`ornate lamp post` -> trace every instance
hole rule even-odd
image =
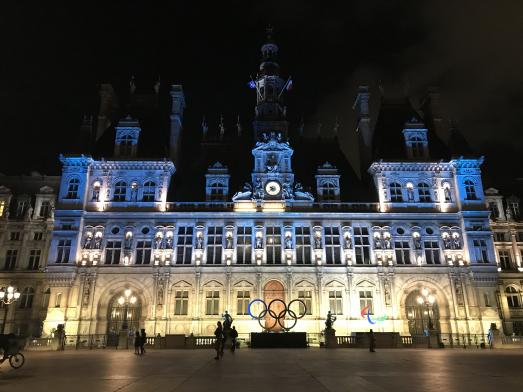
[[[10,285],[7,288],[3,287],[0,290],[0,302],[4,304],[4,318],[2,328],[2,335],[5,331],[5,326],[7,322],[8,305],[16,301],[20,298],[20,292],[14,287]]]
[[[123,331],[128,329],[128,311],[129,305],[133,305],[135,304],[137,300],[136,296],[132,295],[132,291],[130,289],[126,289],[123,295],[118,298],[118,302],[120,306],[124,306],[124,317],[122,327]]]

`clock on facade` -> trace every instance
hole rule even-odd
[[[266,193],[271,196],[274,196],[279,194],[281,190],[281,185],[276,181],[270,181],[266,183],[265,188]]]

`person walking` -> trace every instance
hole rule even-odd
[[[234,354],[236,348],[238,333],[234,326],[233,326],[231,331],[230,332],[231,342],[231,350]]]
[[[370,329],[369,334],[369,352],[375,352],[376,344],[375,336],[373,331],[374,330]]]
[[[219,320],[217,323],[217,327],[214,333],[216,340],[215,344],[216,354],[215,360],[218,360],[223,357],[223,353],[224,347],[223,348],[224,338],[222,324]]]
[[[134,346],[135,350],[134,352],[136,355],[140,355],[141,347],[141,339],[140,332],[138,331],[135,332],[134,342]]]
[[[140,355],[146,354],[145,353],[145,349],[144,347],[146,343],[147,336],[145,330],[146,329],[141,329],[140,349]]]

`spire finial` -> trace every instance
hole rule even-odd
[[[202,129],[202,133],[203,139],[206,139],[208,131],[208,127],[205,116],[203,116],[201,125]]]
[[[159,92],[161,84],[161,79],[159,74],[158,77],[158,78],[156,82],[153,87],[154,90],[156,94],[159,94]]]
[[[131,77],[129,84],[129,90],[131,94],[135,94],[134,93],[136,89],[135,80],[135,78],[134,73]]]
[[[272,37],[274,30],[271,24],[269,24],[266,28],[266,36],[268,41],[270,42],[272,39]]]
[[[237,124],[236,122],[237,130],[237,135],[240,136],[241,136],[242,132],[242,128],[240,120],[240,116],[238,113],[237,118]]]
[[[223,120],[223,115],[222,113],[220,117],[219,132],[219,137],[220,141],[223,140],[224,135],[225,131],[225,128]]]

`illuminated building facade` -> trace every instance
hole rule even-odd
[[[150,334],[211,334],[225,310],[232,314],[240,334],[261,329],[248,313],[248,303],[254,299],[302,299],[307,305],[307,313],[294,330],[320,334],[328,310],[337,316],[335,327],[339,336],[369,329],[369,321],[360,314],[364,308],[381,321],[373,329],[417,335],[427,330],[429,315],[436,329],[443,333],[486,333],[491,323],[501,324],[495,303],[498,273],[480,169],[483,159],[459,158],[433,161],[430,157],[429,129],[414,113],[402,118],[403,129],[387,129],[388,137],[401,147],[395,150],[396,159],[384,159],[372,148],[380,137],[369,121],[369,90],[361,86],[354,107],[358,113],[362,163],[369,169],[359,181],[334,142],[328,145],[315,140],[307,144],[298,136],[291,138],[285,100],[293,82],[282,78],[277,60],[278,48],[270,36],[262,48],[262,63],[250,86],[257,96],[250,148],[239,120],[235,140],[230,142],[222,119],[215,139],[211,138],[207,121],[202,120],[202,150],[189,159],[184,159],[183,139],[188,131],[182,128],[185,99],[181,85],[171,85],[171,99],[168,158],[140,159],[142,138],[147,136],[139,121],[125,114],[110,135],[114,144],[113,159],[98,159],[87,155],[61,156],[62,174],[55,216],[55,226],[49,252],[47,277],[50,289],[50,304],[44,326],[44,334],[64,322],[67,335],[117,333],[126,322],[132,330],[144,326]],[[425,288],[436,300],[430,309],[424,309],[416,299]],[[117,300],[129,288],[138,300],[124,308]],[[104,87],[98,125],[104,118],[109,88]],[[363,196],[365,175],[374,189],[366,201]],[[192,200],[180,196],[184,188],[201,196]],[[205,167],[205,173],[192,176],[199,159]],[[346,195],[359,193],[354,202]]]

